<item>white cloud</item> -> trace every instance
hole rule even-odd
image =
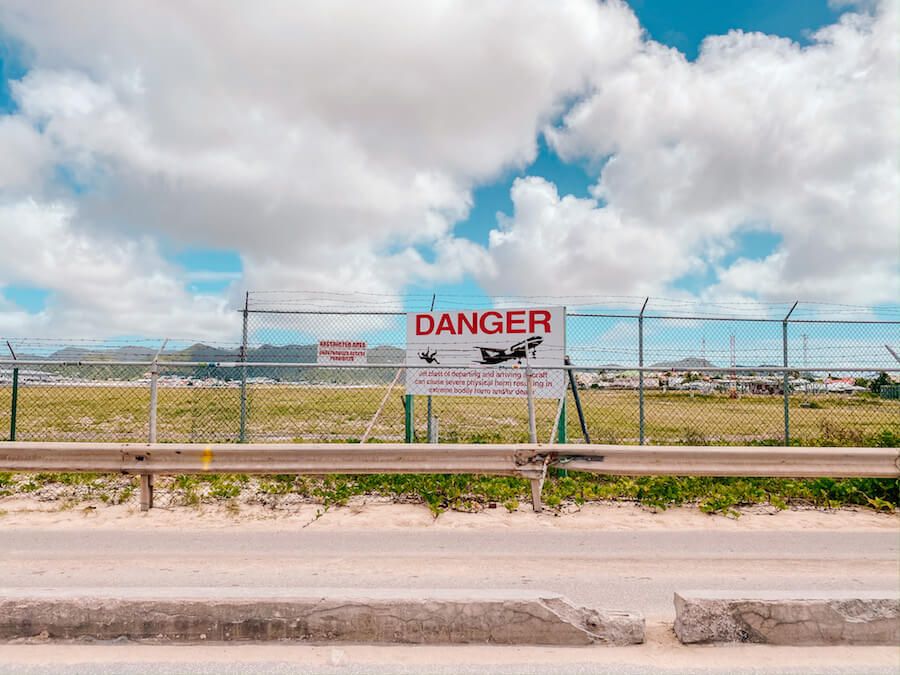
[[[492,266],[484,266],[478,274],[480,280],[488,289],[526,294],[543,294],[551,287],[557,295],[576,295],[587,292],[614,294],[629,292],[648,295],[658,294],[662,288],[660,281],[690,272],[699,264],[697,259],[685,251],[673,248],[650,228],[625,220],[614,207],[599,207],[596,200],[567,196],[560,198],[554,185],[541,178],[530,177],[516,180],[511,191],[514,212],[511,218],[501,217],[501,228],[490,233],[489,250]]]
[[[40,204],[31,200],[0,205],[0,230],[8,235],[0,249],[0,268],[4,285],[21,284],[49,290],[47,305],[41,312],[33,314],[6,308],[0,312],[0,334],[52,337],[129,334],[216,339],[236,338],[240,328],[235,312],[228,310],[224,299],[205,296],[193,296],[187,293],[177,271],[165,262],[150,238],[130,239],[80,232],[73,224],[74,209],[62,204]]]
[[[253,4],[187,3],[143,2],[126,3],[0,2],[0,22],[28,53],[30,72],[12,88],[20,109],[15,124],[32,128],[80,190],[67,220],[73,231],[100,238],[163,239],[185,245],[233,248],[241,253],[247,287],[346,288],[396,292],[412,279],[457,278],[485,257],[468,244],[451,238],[451,225],[468,213],[472,186],[534,159],[538,129],[562,111],[563,102],[583,89],[589,71],[622,59],[641,30],[629,9],[616,0],[601,5],[590,0],[434,4],[409,1],[339,5],[328,2],[285,3],[264,10]],[[52,187],[32,180],[30,196],[42,204],[58,196]],[[425,262],[414,247],[433,247],[445,271]]]
[[[0,192],[19,193],[26,191],[36,182],[40,182],[46,173],[51,156],[49,144],[30,124],[18,117],[0,115],[0,178]]]
[[[560,127],[547,132],[554,147],[567,159],[610,157],[593,192],[603,205],[552,197],[550,188],[532,181],[513,188],[516,215],[491,235],[491,253],[499,263],[496,275],[484,275],[490,289],[500,293],[526,283],[533,287],[611,291],[661,288],[705,261],[717,269],[719,282],[706,296],[757,295],[764,299],[802,298],[870,303],[894,301],[900,296],[900,176],[897,159],[900,148],[900,89],[897,85],[898,42],[897,31],[898,2],[884,2],[877,16],[846,14],[839,23],[819,32],[811,46],[802,47],[785,39],[737,31],[705,40],[697,62],[689,62],[678,52],[649,41],[638,48],[624,68],[595,70],[593,93],[573,107]],[[762,228],[781,236],[782,244],[764,260],[740,260],[723,269],[719,263],[740,230]]]

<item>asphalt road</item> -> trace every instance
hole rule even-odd
[[[765,590],[900,589],[900,533],[894,530],[726,531],[683,530],[667,531],[441,530],[428,529],[259,531],[236,523],[235,528],[211,530],[96,529],[87,525],[70,529],[10,528],[0,531],[0,586],[24,588],[163,587],[250,588],[254,587],[409,588],[533,588],[560,592],[580,604],[641,611],[648,619],[648,644],[639,647],[554,650],[534,648],[463,647],[362,647],[238,646],[171,647],[106,645],[0,645],[0,673],[380,673],[716,673],[895,673],[900,665],[900,651],[889,648],[689,648],[676,644],[665,626],[674,619],[673,591],[699,588]]]

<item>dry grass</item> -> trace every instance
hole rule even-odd
[[[145,441],[148,429],[149,392],[146,387],[116,386],[26,386],[20,387],[17,434],[18,440],[88,440]],[[253,385],[249,387],[247,434],[250,441],[351,441],[360,439],[383,397],[387,387],[354,388]],[[645,398],[645,434],[650,443],[739,443],[777,441],[783,434],[783,399],[779,396],[746,396],[735,400],[723,395],[647,392]],[[816,395],[817,408],[801,407],[802,397],[790,398],[791,438],[807,444],[856,445],[885,430],[900,434],[900,402],[866,396]],[[163,387],[159,389],[158,432],[159,441],[237,441],[240,427],[240,394],[237,388]],[[444,397],[433,399],[433,413],[439,420],[441,441],[454,442],[516,442],[528,440],[527,409],[524,400]],[[580,393],[593,442],[636,443],[638,439],[638,394],[634,391],[587,390]],[[397,387],[390,395],[373,430],[372,441],[395,441],[404,438],[403,390]],[[556,411],[556,400],[538,400],[536,407],[538,436],[541,441],[548,440]],[[0,388],[0,438],[6,438],[9,430],[10,387]],[[426,438],[426,397],[415,397],[416,437]],[[581,432],[570,393],[567,432],[570,441],[580,442]]]

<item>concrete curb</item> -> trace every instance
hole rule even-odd
[[[488,644],[573,646],[594,644],[619,645],[637,644],[644,641],[644,619],[640,614],[578,607],[559,594],[539,592],[457,590],[420,592],[387,590],[303,589],[84,589],[74,592],[64,590],[0,589],[0,640],[31,638],[108,640],[121,638],[167,642],[303,640],[313,642],[436,644]]]
[[[897,591],[875,592],[748,592],[692,591],[674,594],[676,617],[674,630],[681,643],[731,643],[736,642],[799,646],[824,645],[900,645],[900,595]]]

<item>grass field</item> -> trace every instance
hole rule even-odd
[[[62,386],[30,385],[18,389],[17,440],[76,440],[145,441],[148,433],[149,392],[146,387],[120,386]],[[387,387],[350,388],[255,385],[248,387],[247,441],[352,441],[360,439],[385,395]],[[648,391],[645,395],[645,431],[647,443],[736,444],[779,442],[783,436],[783,399],[779,396],[745,396],[735,400],[726,396]],[[880,399],[870,395],[820,395],[813,397],[792,396],[790,402],[791,442],[812,445],[870,445],[881,433],[900,435],[900,401]],[[238,388],[160,387],[158,402],[158,437],[160,441],[229,442],[238,440],[240,421],[240,393]],[[439,419],[440,439],[446,442],[523,442],[528,440],[527,408],[524,400],[453,397],[434,397],[433,414]],[[637,391],[585,390],[580,393],[592,442],[635,444],[639,442]],[[372,430],[371,441],[396,441],[404,439],[403,389],[392,390]],[[539,441],[548,441],[556,413],[556,400],[537,400],[536,416]],[[11,388],[0,386],[0,439],[9,438]],[[415,431],[419,440],[426,437],[426,397],[414,398]],[[567,434],[570,443],[582,440],[571,392],[567,402]]]

